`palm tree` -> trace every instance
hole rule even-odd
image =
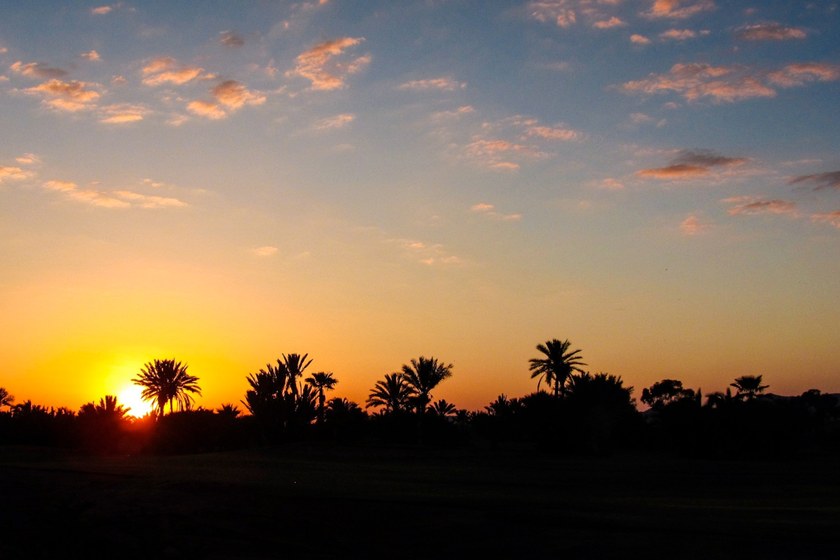
[[[0,386],[0,409],[4,406],[8,407],[10,410],[13,405],[15,399],[13,395],[9,394],[6,388]]]
[[[393,373],[384,375],[384,380],[377,381],[374,387],[371,391],[366,401],[366,408],[375,407],[384,407],[385,413],[395,413],[406,409],[409,403],[409,399],[411,395],[411,390],[403,378],[399,373]]]
[[[235,419],[241,414],[241,410],[236,406],[230,403],[223,403],[220,407],[215,410],[216,414],[224,418],[231,419]]]
[[[751,400],[763,392],[770,385],[761,385],[762,379],[762,375],[758,375],[754,376],[750,375],[747,375],[736,378],[730,386],[738,390],[736,397],[747,400]]]
[[[131,381],[143,387],[142,399],[156,402],[159,416],[164,414],[165,405],[169,402],[170,412],[173,413],[173,402],[177,402],[179,410],[189,409],[193,401],[191,393],[202,394],[198,385],[198,378],[187,373],[188,366],[172,359],[156,360],[145,364],[137,377]]]
[[[539,377],[538,390],[543,380],[549,385],[553,385],[554,395],[558,396],[565,393],[566,385],[574,372],[584,373],[579,366],[587,365],[581,361],[579,354],[581,350],[568,350],[571,344],[568,339],[561,341],[557,339],[553,339],[543,344],[537,344],[536,349],[546,357],[531,359],[529,369],[532,373],[531,378]]]
[[[404,364],[402,368],[401,376],[412,391],[412,397],[418,414],[423,414],[431,400],[431,392],[438,384],[452,375],[453,364],[444,364],[433,357],[427,358],[421,356],[417,359],[412,359],[410,365]]]
[[[302,356],[295,353],[290,353],[289,355],[283,354],[283,363],[288,373],[287,391],[297,396],[299,392],[297,383],[297,379],[303,376],[304,370],[311,364],[312,360],[310,358],[307,362],[308,353]]]
[[[454,418],[458,411],[457,407],[453,404],[442,399],[433,403],[430,409],[433,413],[441,417],[446,418]]]
[[[79,417],[85,417],[120,420],[124,419],[129,411],[128,409],[118,403],[117,397],[112,395],[107,395],[103,398],[101,398],[98,404],[91,402],[85,404],[80,408]]]
[[[333,377],[333,373],[329,372],[316,372],[304,380],[311,385],[317,390],[318,398],[318,422],[323,423],[325,400],[324,390],[333,390],[338,381],[338,380]]]

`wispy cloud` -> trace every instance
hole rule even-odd
[[[93,62],[98,62],[102,60],[99,54],[96,50],[91,50],[80,54],[80,56],[86,60]]]
[[[90,13],[93,15],[106,15],[124,6],[124,2],[120,2],[108,5],[104,5],[96,7],[90,9]]]
[[[101,107],[99,122],[107,124],[125,124],[143,120],[145,116],[149,114],[150,110],[142,105],[123,103]]]
[[[816,222],[827,223],[835,227],[836,228],[840,229],[840,210],[826,213],[816,213],[811,216],[812,221]]]
[[[617,17],[613,16],[608,19],[599,20],[593,23],[593,27],[597,29],[610,29],[620,27],[627,25],[624,21]]]
[[[24,63],[20,61],[16,61],[9,68],[14,72],[31,78],[48,79],[60,79],[67,75],[67,71],[60,68],[51,67],[39,62]]]
[[[684,219],[680,224],[680,230],[684,235],[691,236],[699,235],[705,233],[710,230],[711,226],[710,224],[702,222],[698,216],[691,214]]]
[[[91,85],[84,82],[74,81],[67,82],[56,79],[52,79],[37,86],[25,90],[27,94],[42,96],[42,102],[53,109],[69,112],[76,112],[92,109],[101,96],[97,91],[90,89]]]
[[[259,92],[250,90],[240,82],[233,80],[226,80],[214,87],[211,91],[216,100],[230,110],[235,110],[247,105],[262,105],[266,100],[266,96]]]
[[[481,215],[494,220],[505,221],[519,221],[522,217],[522,213],[512,213],[506,214],[497,212],[493,204],[485,203],[477,203],[470,207],[470,212]]]
[[[322,119],[316,122],[314,126],[315,130],[329,130],[342,128],[347,126],[355,120],[355,115],[350,113],[344,113]]]
[[[795,177],[789,181],[789,184],[794,184],[807,183],[813,185],[815,190],[831,189],[840,190],[840,171],[831,171],[822,173],[802,175]]]
[[[251,249],[250,252],[255,256],[264,258],[273,256],[278,253],[278,248],[274,246],[262,246]]]
[[[749,41],[780,41],[806,39],[807,33],[802,29],[793,27],[785,26],[775,22],[762,23],[744,26],[736,30],[735,35],[737,39]]]
[[[741,165],[747,162],[748,158],[723,156],[710,151],[683,151],[676,158],[672,159],[669,165],[664,167],[643,169],[636,173],[639,177],[663,180],[673,180],[692,179],[709,174],[713,168],[729,168]]]
[[[704,12],[710,11],[715,9],[715,4],[713,0],[654,0],[650,9],[642,15],[649,17],[656,18],[685,19]]]
[[[466,88],[466,83],[457,81],[449,77],[439,77],[405,82],[396,87],[397,89],[402,90],[429,91],[427,90],[453,91]]]
[[[653,42],[647,37],[643,35],[637,34],[633,34],[630,36],[630,40],[633,44],[642,45],[648,45]]]
[[[287,76],[298,76],[311,81],[311,90],[322,91],[327,91],[345,88],[347,76],[358,72],[370,62],[370,55],[365,55],[345,60],[342,56],[347,50],[363,42],[364,38],[345,37],[321,43],[297,56],[294,68],[286,73]]]
[[[566,28],[576,23],[577,19],[576,4],[570,0],[536,0],[528,3],[527,8],[529,16],[534,19],[543,23],[553,23],[562,28]]]
[[[770,200],[752,196],[740,196],[724,199],[722,202],[732,205],[727,211],[729,215],[746,215],[765,214],[788,215],[795,216],[797,213],[797,207],[795,202],[778,199],[770,199]]]
[[[30,165],[37,164],[41,162],[41,160],[39,156],[33,153],[26,153],[22,155],[15,158],[16,162],[23,165]]]
[[[664,41],[683,41],[696,38],[700,36],[708,35],[710,32],[707,30],[696,31],[688,29],[670,29],[659,34],[659,38]]]
[[[428,266],[454,266],[463,264],[462,259],[457,256],[450,253],[440,244],[428,244],[417,240],[401,239],[388,239],[388,243],[395,244],[402,248],[406,256],[419,263]]]
[[[707,98],[714,102],[734,102],[752,98],[773,97],[777,94],[775,87],[794,87],[817,81],[834,81],[840,78],[840,66],[822,63],[797,63],[787,65],[778,70],[768,73],[747,67],[735,66],[713,66],[703,63],[680,63],[674,65],[668,74],[651,74],[648,78],[624,83],[620,88],[624,92],[634,94],[653,94],[676,93],[691,102]]]
[[[245,43],[244,39],[233,31],[224,31],[220,33],[219,39],[219,43],[224,46],[229,47],[242,47]]]
[[[0,166],[0,185],[8,181],[18,181],[27,179],[34,176],[34,172],[15,166]]]
[[[128,190],[103,191],[92,189],[81,188],[74,182],[58,180],[51,180],[43,183],[43,187],[49,191],[60,193],[70,200],[98,207],[109,208],[127,208],[134,207],[151,209],[185,207],[187,203],[175,198],[152,195],[147,195]]]
[[[200,67],[183,65],[179,63],[173,57],[157,57],[148,62],[142,69],[143,79],[143,83],[149,86],[158,86],[166,83],[177,85],[181,85],[198,78],[210,78],[211,76],[204,73],[204,69]]]

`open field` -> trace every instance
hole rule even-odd
[[[829,459],[771,462],[692,461],[654,457],[570,458],[513,450],[442,449],[290,446],[277,449],[160,457],[88,457],[32,448],[0,447],[0,479],[4,491],[0,511],[0,558],[78,557],[88,555],[128,558],[353,558],[357,557],[432,558],[473,555],[497,558],[837,558],[840,547],[840,460]]]

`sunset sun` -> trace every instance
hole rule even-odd
[[[143,400],[142,395],[142,388],[136,385],[128,384],[121,389],[117,395],[119,404],[128,409],[128,415],[135,417],[142,417],[153,411],[153,402]]]

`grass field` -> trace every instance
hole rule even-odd
[[[840,460],[818,459],[778,462],[703,461],[639,456],[571,458],[511,449],[504,450],[289,446],[276,449],[160,457],[89,457],[33,448],[0,447],[0,481],[2,485],[0,558],[114,557],[119,558],[446,558],[468,557],[503,558],[744,558],[759,559],[840,558]]]

